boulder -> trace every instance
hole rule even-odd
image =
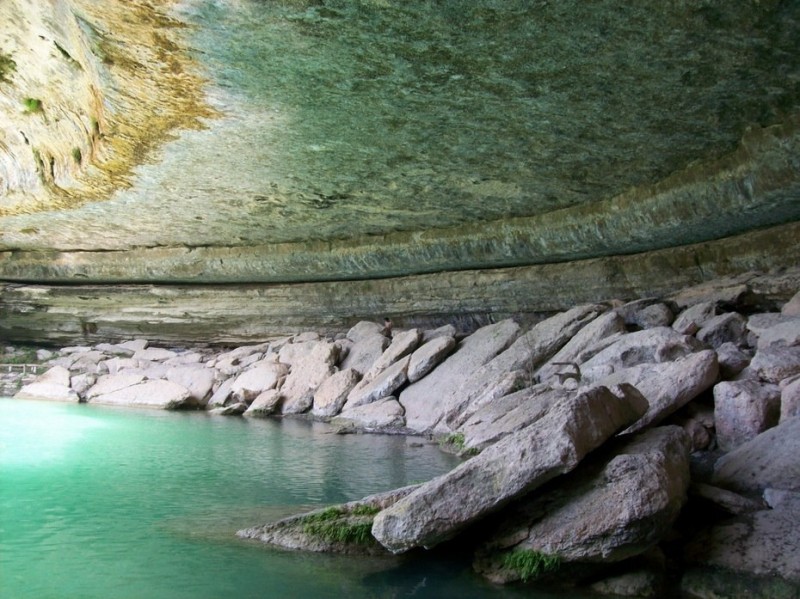
[[[178,355],[176,352],[162,348],[148,348],[136,351],[133,356],[134,359],[155,362],[162,362],[174,358]]]
[[[78,395],[81,400],[85,400],[89,389],[97,383],[97,375],[88,373],[82,373],[71,377],[70,382],[70,386]]]
[[[213,393],[206,405],[207,409],[212,409],[222,407],[227,404],[232,395],[232,388],[235,378],[228,378],[222,382],[219,386]]]
[[[798,291],[791,299],[782,306],[781,311],[782,314],[788,316],[800,316],[800,291]]]
[[[75,402],[79,402],[79,396],[70,386],[70,373],[68,369],[58,365],[51,368],[41,375],[36,378],[33,382],[23,386],[13,397],[17,399],[26,399],[56,401]]]
[[[390,344],[390,340],[379,332],[375,332],[371,334],[357,335],[355,339],[350,339],[354,342],[346,357],[341,363],[340,367],[342,370],[350,368],[354,369],[362,376],[367,372],[383,353]]]
[[[140,383],[146,378],[142,372],[120,372],[122,373],[104,375],[98,378],[96,383],[92,388],[87,391],[86,396],[89,400],[102,395],[112,393]]]
[[[182,353],[181,353],[174,358],[169,359],[164,362],[166,366],[173,366],[196,365],[201,363],[205,360],[206,356],[202,353],[191,351],[187,351]]]
[[[447,324],[432,330],[424,330],[422,333],[421,343],[427,343],[432,340],[439,337],[448,337],[455,338],[457,335],[457,328],[451,324]]]
[[[301,343],[313,341],[319,341],[321,337],[318,332],[312,331],[308,331],[295,335],[292,339],[292,343]]]
[[[215,408],[209,411],[209,414],[226,416],[233,415],[242,415],[247,411],[248,407],[246,403],[242,402],[236,402],[225,406]]]
[[[403,429],[405,425],[404,410],[395,397],[387,397],[383,399],[344,410],[331,420],[331,424],[345,428],[355,428],[359,430],[372,431],[378,430],[383,431],[394,429]]]
[[[720,508],[726,512],[733,515],[741,515],[763,510],[768,507],[764,501],[760,499],[755,499],[724,489],[703,483],[692,483],[689,494],[693,497],[700,498]]]
[[[620,336],[617,340],[581,365],[582,381],[587,384],[599,380],[615,371],[645,363],[670,362],[705,348],[695,337],[680,334],[668,327],[657,327]]]
[[[538,368],[558,351],[588,323],[595,319],[606,308],[596,305],[583,305],[555,315],[538,323],[527,332],[514,341],[512,345],[485,364],[471,372],[463,372],[463,382],[454,392],[442,397],[444,416],[444,430],[454,430],[484,404],[498,397],[497,389],[502,380],[509,381],[508,372],[521,371],[528,378],[523,384],[530,386],[535,382]]]
[[[729,451],[754,438],[764,431],[778,424],[780,413],[780,390],[777,385],[751,380],[721,382],[714,386],[714,409],[718,446],[724,451]]]
[[[249,403],[257,396],[266,390],[276,388],[278,384],[289,372],[289,367],[285,364],[267,359],[256,362],[249,368],[238,375],[231,386],[231,392],[235,401]]]
[[[365,339],[370,338],[375,335],[380,335],[384,325],[375,322],[367,321],[360,321],[348,330],[346,337],[352,341],[357,343]]]
[[[358,382],[360,378],[359,374],[355,369],[349,368],[335,373],[321,383],[314,394],[311,412],[314,416],[321,417],[329,417],[334,416],[340,412],[346,401],[348,395]]]
[[[279,391],[275,389],[269,389],[258,395],[244,412],[244,416],[263,417],[271,415],[278,411],[281,399],[281,395]]]
[[[176,383],[185,387],[189,390],[191,398],[200,406],[205,406],[211,394],[215,376],[214,371],[200,364],[190,365],[171,366],[166,374],[166,379]]]
[[[510,345],[519,332],[519,325],[512,320],[505,320],[498,323],[482,327],[461,341],[454,352],[427,376],[410,385],[400,393],[399,400],[405,410],[406,424],[408,428],[417,432],[427,432],[440,420],[444,413],[445,399],[458,391],[464,381],[465,373],[470,373],[478,369]]]
[[[527,427],[541,418],[559,401],[565,401],[568,391],[552,388],[546,385],[536,385],[504,396],[480,408],[457,429],[457,433],[463,436],[463,450],[482,450],[507,436]]]
[[[778,323],[760,332],[758,336],[757,348],[762,349],[775,345],[780,346],[795,346],[800,345],[800,316],[796,317],[785,317],[786,320]]]
[[[421,333],[418,329],[411,329],[407,331],[397,332],[393,337],[390,344],[386,349],[371,366],[364,375],[363,380],[365,383],[371,381],[399,360],[414,351],[419,344]]]
[[[362,381],[354,387],[348,395],[344,410],[349,410],[359,406],[367,404],[389,396],[402,387],[407,381],[407,370],[411,357],[406,356],[378,374],[374,379],[366,383]]]
[[[796,376],[791,379],[786,380],[781,389],[781,398],[780,423],[794,417],[800,416],[800,376]]]
[[[456,345],[454,337],[446,335],[441,335],[432,338],[412,353],[407,372],[408,383],[413,383],[421,379],[429,373],[445,359],[453,350]]]
[[[675,316],[672,310],[668,305],[656,298],[644,298],[627,303],[613,310],[621,316],[624,321],[625,325],[639,329],[644,329],[662,326],[670,326],[674,320]]]
[[[800,491],[800,417],[793,417],[766,431],[721,457],[715,464],[712,484],[743,493],[754,492],[760,493],[766,488]]]
[[[672,328],[677,332],[681,334],[695,334],[707,321],[716,316],[717,312],[716,303],[709,301],[698,303],[687,308],[681,312],[672,324]]]
[[[147,349],[149,341],[145,339],[133,339],[117,344],[118,347],[124,350],[128,350],[133,352],[133,353]]]
[[[585,455],[599,446],[610,437],[636,420],[647,410],[646,400],[630,385],[610,390],[603,387],[588,389],[555,406],[544,416],[532,424],[503,439],[449,472],[422,485],[408,496],[378,514],[374,521],[372,533],[379,542],[395,554],[417,547],[431,547],[451,538],[467,527],[554,478],[575,468]]]
[[[685,502],[689,481],[689,442],[679,427],[670,426],[648,430],[624,442],[614,443],[594,454],[570,474],[525,498],[505,512],[488,539],[479,546],[474,564],[476,570],[494,582],[507,583],[521,579],[520,572],[505,565],[510,552],[526,551],[557,556],[561,563],[610,563],[622,561],[643,553],[660,541],[670,529]]]
[[[265,355],[261,350],[263,346],[248,346],[238,349],[247,351],[239,351],[235,350],[219,356],[213,362],[214,367],[222,374],[228,376],[233,376],[238,374],[247,367],[260,360],[264,359]]]
[[[598,348],[598,344],[602,341],[608,342],[624,334],[626,329],[624,319],[615,311],[610,311],[600,315],[582,328],[553,356],[538,370],[537,377],[542,382],[548,382],[565,369],[564,364],[572,363],[579,365],[592,357],[594,348]]]
[[[608,386],[626,383],[635,386],[648,401],[649,407],[645,415],[625,432],[635,432],[658,423],[711,387],[717,380],[719,375],[716,354],[713,350],[706,350],[687,355],[674,361],[641,364],[628,368],[624,368],[600,380],[597,384]]]
[[[313,343],[310,350],[299,355],[293,360],[291,370],[280,389],[283,400],[280,411],[285,414],[295,414],[305,412],[311,408],[314,393],[322,382],[336,372],[335,365],[338,359],[338,348],[333,342],[327,341]]]
[[[132,358],[122,357],[115,357],[104,361],[104,363],[109,374],[114,374],[124,370],[139,369],[139,361]]]
[[[746,319],[741,315],[735,312],[729,312],[712,317],[707,320],[696,334],[697,339],[709,346],[715,349],[725,343],[733,343],[739,346],[746,345]]]
[[[757,350],[748,368],[760,379],[767,382],[776,383],[800,373],[800,346],[787,347],[779,346],[771,346]]]
[[[725,380],[734,378],[746,368],[750,364],[751,356],[746,353],[735,344],[731,342],[726,342],[716,348],[721,377]]]
[[[182,386],[167,380],[149,380],[114,391],[95,396],[90,399],[91,403],[110,405],[167,409],[177,409],[189,407],[193,407],[195,404],[188,389]]]
[[[72,354],[74,360],[68,368],[73,371],[95,373],[100,373],[99,364],[107,359],[107,355],[100,351],[92,350],[91,351],[77,352]]]

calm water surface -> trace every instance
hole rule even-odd
[[[325,426],[293,421],[268,421],[208,416],[202,413],[178,413],[0,399],[0,597],[19,599],[101,599],[297,597],[528,597],[545,598],[522,588],[498,589],[472,574],[467,564],[437,556],[426,560],[349,558],[288,552],[237,539],[234,531],[310,508],[362,498],[366,495],[429,479],[451,468],[457,461],[431,446],[416,447],[403,437],[328,434]]]

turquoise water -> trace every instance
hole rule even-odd
[[[417,447],[403,437],[327,434],[326,427],[303,422],[214,417],[201,413],[179,413],[0,399],[0,597],[19,599],[140,599],[284,597],[532,597],[530,590],[497,588],[476,577],[465,563],[437,556],[425,560],[350,558],[283,551],[235,538],[235,530],[315,507],[357,499],[365,495],[432,478],[454,466],[456,460],[432,446]]]

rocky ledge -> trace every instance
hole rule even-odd
[[[493,582],[589,587],[597,593],[648,597],[680,592],[689,597],[785,597],[800,594],[800,453],[795,445],[800,437],[800,296],[758,298],[746,284],[719,280],[663,298],[584,304],[527,326],[508,319],[459,335],[453,327],[399,330],[389,339],[378,324],[363,321],[335,338],[306,333],[233,349],[151,347],[146,340],[63,349],[49,358],[47,372],[22,387],[15,397],[172,409],[187,408],[252,417],[291,416],[330,421],[340,432],[375,432],[429,436],[466,459],[454,470],[425,483],[240,531],[239,536],[294,550],[390,555],[458,545],[472,549],[474,570]],[[780,287],[800,287],[796,272],[785,271]]]

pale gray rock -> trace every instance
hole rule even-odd
[[[244,354],[219,358],[213,363],[215,368],[222,374],[228,376],[233,376],[237,375],[253,364],[262,360],[267,359],[264,353],[255,350],[253,353]],[[274,355],[272,359],[277,362],[277,355]]]
[[[419,329],[410,329],[410,330],[399,332],[394,335],[390,344],[383,353],[372,365],[364,375],[363,382],[367,383],[371,381],[381,374],[381,372],[390,367],[399,360],[412,352],[418,347],[421,336]]]
[[[696,334],[696,338],[710,347],[715,349],[725,343],[733,343],[739,346],[746,345],[746,320],[742,315],[735,312],[729,312],[712,317],[707,320]]]
[[[788,383],[782,386],[781,391],[780,423],[794,417],[800,416],[800,376],[789,379]]]
[[[279,382],[289,374],[289,367],[285,364],[268,360],[262,360],[255,363],[236,377],[231,387],[231,392],[235,401],[247,403],[266,390],[276,388]]]
[[[760,379],[767,382],[776,383],[800,373],[800,346],[789,347],[777,346],[770,346],[757,351],[748,368]]]
[[[769,579],[776,578],[794,584],[795,593],[775,595],[756,590],[752,583],[748,585],[757,594],[747,596],[769,597],[796,597],[800,586],[800,542],[800,512],[794,509],[773,509],[740,516],[722,523],[699,535],[690,543],[685,552],[686,560],[690,565],[719,569],[731,573]]]
[[[178,354],[174,351],[163,348],[154,348],[150,347],[150,348],[139,350],[134,353],[133,358],[139,360],[154,362],[162,362],[176,357]]]
[[[213,393],[206,405],[207,409],[212,409],[225,406],[228,402],[232,395],[232,388],[235,378],[231,377],[221,382],[221,383]]]
[[[774,345],[781,346],[795,346],[800,345],[800,316],[796,317],[784,317],[788,319],[759,332],[757,346],[760,350]]]
[[[72,402],[79,402],[79,395],[70,387],[70,371],[66,368],[57,364],[38,377],[31,383],[24,385],[20,389],[14,396],[15,399],[25,399],[55,401]]]
[[[404,410],[395,397],[389,397],[353,408],[345,409],[337,416],[331,420],[331,424],[345,428],[355,428],[359,430],[372,431],[378,430],[383,431],[394,429],[401,429],[405,427]]]
[[[65,354],[63,355],[81,354],[89,352],[93,350],[93,348],[89,346],[68,346],[60,349],[60,353]]]
[[[209,411],[209,414],[225,416],[234,415],[242,415],[247,411],[248,407],[246,403],[242,402],[236,402],[225,406],[215,408]]]
[[[516,339],[510,347],[473,372],[462,372],[463,381],[456,391],[442,397],[444,414],[442,431],[454,430],[484,404],[495,399],[500,395],[497,391],[499,384],[503,381],[514,383],[508,376],[509,372],[521,370],[528,375],[528,386],[534,384],[539,367],[550,358],[585,326],[597,317],[605,310],[605,306],[593,305],[583,305],[555,315],[538,323],[527,332]]]
[[[104,375],[98,378],[96,384],[86,392],[86,398],[90,400],[98,396],[115,392],[140,383],[145,380],[144,374],[140,372],[118,372],[120,373]]]
[[[95,396],[90,399],[91,403],[110,405],[167,409],[177,409],[195,406],[194,402],[191,398],[190,393],[185,387],[166,380],[149,380],[111,392]]]
[[[780,390],[777,385],[751,380],[718,383],[714,388],[715,420],[718,446],[724,451],[729,451],[752,439],[778,423],[780,414]]]
[[[762,335],[768,330],[779,325],[794,321],[797,317],[788,316],[778,312],[764,312],[750,315],[747,322],[747,329],[758,337]]]
[[[264,417],[271,415],[278,411],[282,398],[280,392],[274,388],[264,391],[255,398],[244,413],[245,416]]]
[[[688,439],[680,428],[671,426],[648,430],[622,444],[616,443],[589,458],[574,471],[541,493],[534,493],[506,512],[493,533],[479,548],[473,565],[476,570],[494,582],[506,583],[521,579],[519,573],[503,566],[503,556],[511,550],[528,550],[547,555],[558,555],[562,563],[610,563],[622,561],[643,553],[659,542],[670,529],[685,502],[690,479]]]
[[[280,411],[285,414],[295,414],[305,412],[312,407],[314,393],[322,382],[336,372],[335,365],[338,359],[338,348],[333,342],[327,341],[313,342],[309,351],[297,356],[292,363],[291,370],[280,389],[283,400]]]
[[[358,343],[358,342],[376,335],[380,335],[383,329],[383,325],[376,322],[366,321],[360,321],[348,330],[346,337],[354,342]]]
[[[360,380],[360,375],[355,369],[349,368],[335,373],[325,380],[321,384],[314,393],[313,404],[311,413],[315,416],[324,418],[334,416],[341,411],[345,403],[350,392]]]
[[[69,369],[73,371],[96,373],[98,372],[98,364],[102,361],[106,360],[107,356],[102,351],[90,350],[92,351],[76,352],[72,354],[74,361],[70,364]]]
[[[88,391],[97,381],[97,375],[88,373],[82,373],[71,377],[70,382],[70,386],[78,395],[81,400],[85,399]]]
[[[654,298],[633,301],[614,309],[623,319],[626,325],[640,329],[646,329],[664,326],[669,326],[673,323],[675,316],[671,308],[663,302]]]
[[[347,356],[341,363],[340,367],[342,370],[350,368],[354,369],[362,376],[370,369],[375,362],[383,353],[390,344],[390,340],[378,332],[370,334],[356,335],[356,339],[351,339],[353,344]]]
[[[315,341],[319,341],[321,337],[320,337],[319,333],[312,331],[308,331],[295,335],[292,339],[292,343],[299,343]]]
[[[51,359],[55,356],[55,352],[45,349],[36,349],[36,359],[41,362],[47,361]]]
[[[726,342],[716,348],[721,377],[726,380],[734,378],[748,366],[751,360],[751,356],[746,353],[735,344],[731,342]]]
[[[646,402],[636,390],[627,386],[612,390],[602,387],[588,389],[553,407],[544,417],[493,445],[448,473],[425,483],[412,493],[377,515],[371,532],[379,542],[395,554],[417,547],[431,547],[451,538],[474,522],[494,512],[559,475],[574,469],[584,456],[620,430],[639,418],[647,410]]]
[[[202,364],[188,365],[171,366],[166,374],[166,379],[183,386],[188,389],[191,397],[199,406],[205,406],[212,392],[212,388],[215,380],[215,374],[213,370],[205,367]]]
[[[690,495],[701,498],[719,507],[730,514],[735,515],[741,515],[755,512],[767,509],[767,504],[762,499],[754,499],[728,490],[704,483],[692,483],[690,490]]]
[[[695,334],[707,321],[716,316],[717,312],[716,303],[709,301],[698,303],[687,308],[681,312],[672,324],[672,328],[677,332],[681,334]]]
[[[680,334],[668,327],[658,327],[624,335],[581,365],[582,381],[586,384],[597,381],[614,371],[646,363],[670,362],[705,348],[695,337]]]
[[[719,373],[716,353],[712,350],[704,350],[672,361],[657,363],[646,363],[619,370],[597,382],[602,385],[609,386],[626,383],[635,386],[647,400],[649,407],[646,414],[625,432],[636,432],[660,422],[709,388],[717,381]]]
[[[790,491],[778,489],[766,489],[763,494],[763,498],[767,505],[772,509],[779,509],[792,510],[800,514],[800,492]]]
[[[622,317],[615,311],[609,311],[600,315],[582,328],[553,356],[538,370],[537,377],[542,382],[550,382],[556,374],[564,370],[563,364],[572,363],[579,365],[593,356],[592,351],[600,351],[599,342],[604,341],[609,342],[625,333],[625,323]]]
[[[202,363],[205,359],[205,355],[201,353],[192,351],[189,351],[178,354],[175,358],[168,359],[163,363],[167,366],[177,366],[194,365]]]
[[[421,343],[425,344],[438,337],[448,337],[455,338],[457,335],[456,327],[451,324],[447,324],[432,330],[423,330]]]
[[[800,417],[794,417],[783,422],[721,457],[715,464],[712,484],[743,493],[752,492],[760,493],[769,488],[793,491],[800,491]]]
[[[782,306],[781,311],[782,314],[788,316],[800,316],[800,291],[798,291],[791,299]]]
[[[143,360],[138,360],[138,369],[134,369],[143,373],[146,378],[154,380],[157,379],[165,379],[170,368],[162,362],[154,362]]]
[[[350,410],[356,407],[370,403],[389,396],[402,387],[407,381],[407,371],[411,356],[406,356],[382,371],[372,380],[365,383],[364,379],[352,389],[348,396],[343,410]]]
[[[123,370],[138,369],[139,367],[139,361],[132,358],[122,357],[114,357],[105,361],[106,367],[109,374],[115,374]]]
[[[289,343],[282,346],[278,352],[278,361],[285,364],[292,366],[296,363],[307,359],[320,342],[310,341],[305,342]]]
[[[457,392],[463,383],[465,374],[474,372],[510,345],[519,332],[519,325],[512,320],[504,320],[499,323],[488,325],[479,329],[459,343],[455,352],[425,377],[410,385],[400,393],[399,400],[405,410],[406,424],[408,428],[417,432],[426,432],[432,429],[444,414],[446,398]]]
[[[124,346],[120,344],[101,343],[96,345],[94,349],[102,352],[107,355],[125,357],[132,357],[136,350],[129,347]],[[144,350],[144,347],[140,348]]]
[[[129,350],[133,352],[141,351],[147,349],[149,344],[148,340],[144,339],[134,339],[116,344],[121,348],[125,350]]]
[[[412,353],[407,372],[408,383],[413,383],[421,379],[429,373],[445,359],[452,352],[456,345],[456,342],[453,336],[444,335],[440,335],[432,338]]]
[[[515,433],[542,418],[556,402],[565,400],[567,391],[552,388],[545,385],[537,385],[504,396],[480,408],[456,430],[464,436],[463,448],[467,450],[482,450],[509,435]]]

